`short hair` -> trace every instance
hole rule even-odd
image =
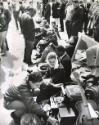
[[[65,52],[65,48],[63,46],[59,46],[56,48],[58,52]]]
[[[22,1],[19,1],[19,4],[22,4]]]
[[[0,5],[3,6],[3,2],[1,1],[0,0]]]
[[[32,81],[34,83],[43,81],[42,80],[42,74],[39,72],[32,72],[29,76],[28,81]]]

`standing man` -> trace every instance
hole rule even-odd
[[[61,1],[60,10],[60,23],[61,31],[64,32],[64,20],[66,15],[65,12],[66,4],[65,0],[63,0]]]
[[[3,2],[0,2],[0,54],[2,49],[2,54],[3,56],[6,55],[7,47],[6,38],[6,34],[8,29],[8,25],[10,21],[11,18],[10,17],[9,11],[5,10],[3,4]]]
[[[45,11],[46,5],[48,2],[48,0],[42,0],[43,6],[43,10],[42,15],[45,16]]]
[[[83,14],[84,16],[82,7],[79,6],[79,1],[77,0],[72,0],[72,5],[70,5],[67,7],[66,20],[66,28],[69,39],[71,36],[78,36],[78,32],[81,32],[82,31],[83,23],[83,17],[84,19]]]
[[[21,28],[25,41],[25,49],[24,58],[24,62],[29,65],[32,65],[31,59],[32,49],[33,51],[33,46],[35,35],[35,27],[33,19],[33,17],[36,12],[33,8],[29,7],[28,7],[26,11],[22,16],[21,21]]]
[[[45,10],[45,18],[50,25],[50,17],[52,13],[52,2],[49,1],[46,5]]]
[[[19,28],[19,12],[20,10],[19,3],[17,3],[15,2],[13,6],[13,14],[15,22],[15,24],[18,31]]]
[[[52,16],[55,20],[57,26],[59,29],[59,25],[58,22],[59,24],[60,11],[60,2],[59,4],[58,0],[55,0],[54,4],[53,2],[52,11]]]

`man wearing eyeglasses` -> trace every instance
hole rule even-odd
[[[84,14],[83,9],[80,5],[79,7],[79,1],[77,0],[72,0],[72,4],[67,7],[66,14],[66,28],[69,39],[71,36],[78,36],[78,32],[81,32],[82,31],[83,23]]]

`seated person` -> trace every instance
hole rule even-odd
[[[51,78],[53,83],[56,84],[61,83],[65,83],[66,80],[64,67],[60,64],[59,63],[58,58],[55,52],[50,52],[47,56],[46,61],[49,67],[48,66],[48,71],[46,73],[46,77]]]
[[[47,78],[51,79],[49,83],[47,84],[49,85],[46,85],[42,84],[40,88],[40,94],[38,95],[37,102],[40,102],[46,99],[48,99],[53,95],[60,92],[61,88],[61,84],[62,86],[64,82],[65,83],[66,80],[64,68],[60,65],[59,66],[57,56],[55,52],[50,52],[47,56],[46,63],[47,61],[48,66],[48,70],[45,75],[45,78]]]
[[[46,60],[46,56],[47,58],[48,53],[57,51],[55,49],[55,45],[52,43],[50,43],[44,50],[41,55],[41,58],[40,58],[35,61],[32,62],[35,64],[44,63]]]
[[[56,52],[57,50],[57,54],[60,62],[64,68],[66,79],[67,83],[69,81],[71,81],[70,74],[71,76],[72,65],[71,60],[69,56],[65,50],[66,49],[62,46],[58,46]]]
[[[4,104],[5,108],[9,110],[12,109],[10,110],[15,110],[15,111],[11,113],[11,116],[14,120],[16,124],[20,124],[20,120],[21,120],[20,118],[26,113],[33,113],[35,115],[42,117],[45,121],[49,121],[52,125],[54,125],[57,120],[51,117],[48,117],[44,111],[42,109],[39,104],[38,105],[34,99],[33,100],[33,96],[37,95],[34,93],[36,92],[35,89],[39,88],[40,84],[41,86],[42,81],[42,77],[40,73],[39,72],[35,72],[31,73],[28,77],[29,78],[25,78],[23,83],[20,85],[16,87],[17,86],[10,87],[7,91],[4,96]]]

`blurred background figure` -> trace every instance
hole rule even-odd
[[[82,32],[83,25],[84,13],[82,7],[80,7],[79,2],[78,0],[73,0],[72,3],[72,5],[69,5],[66,10],[67,11],[66,14],[66,31],[67,29],[68,38],[70,38],[72,36],[78,36],[78,32]]]
[[[60,29],[63,33],[64,31],[64,20],[66,16],[65,11],[66,6],[67,2],[66,0],[61,0],[60,5]]]
[[[42,3],[38,1],[37,4],[37,8],[36,6],[37,10],[37,14],[39,17],[43,17],[42,16],[43,11],[42,13],[43,10]]]
[[[13,5],[13,14],[16,26],[17,30],[19,29],[19,12],[20,10],[18,1],[17,3],[16,1]]]
[[[8,44],[6,38],[8,28],[10,20],[11,20],[11,16],[9,10],[4,8],[4,6],[3,2],[0,2],[0,52],[2,56],[5,56],[8,49]]]
[[[60,4],[58,0],[55,0],[52,6],[52,18],[54,18],[57,26],[59,30],[60,25],[59,27],[59,24],[60,12]]]
[[[31,58],[31,56],[34,44],[35,32],[35,27],[33,17],[34,16],[36,12],[33,7],[29,6],[28,6],[25,13],[24,12],[21,18],[21,27],[22,33],[24,37],[25,43],[25,48],[24,57],[24,61],[23,59],[24,63],[25,63],[29,65],[32,65]]]

